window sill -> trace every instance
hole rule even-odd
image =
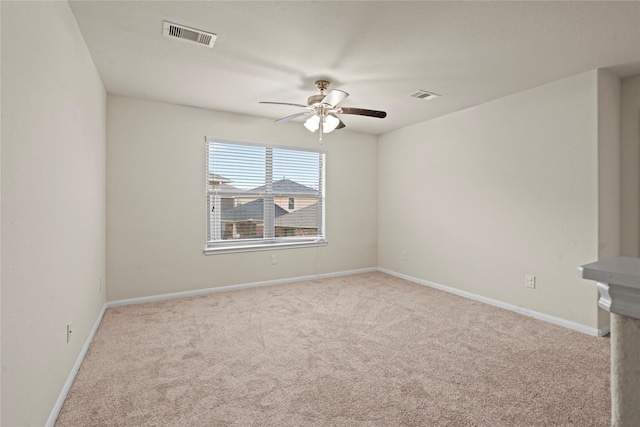
[[[286,249],[313,247],[320,247],[325,246],[329,243],[325,240],[321,240],[317,241],[291,242],[284,242],[264,244],[253,244],[206,248],[203,251],[204,255],[210,255],[249,252]]]

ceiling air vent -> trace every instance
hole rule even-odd
[[[420,99],[429,100],[439,97],[440,95],[426,91],[422,90],[418,90],[418,91],[411,93],[409,96]]]
[[[163,36],[178,38],[212,48],[218,35],[210,33],[165,21],[163,23]]]

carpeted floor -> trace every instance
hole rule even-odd
[[[61,411],[56,426],[492,426],[608,426],[610,418],[609,373],[609,339],[590,336],[380,273],[361,274],[108,309]]]

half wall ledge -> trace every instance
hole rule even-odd
[[[582,278],[596,281],[600,295],[599,306],[612,313],[630,317],[640,320],[640,258],[617,257],[602,260],[579,267],[578,274]]]
[[[600,296],[599,306],[611,313],[611,425],[615,427],[635,427],[640,426],[640,389],[638,385],[640,381],[640,258],[617,257],[602,260],[579,267],[578,272],[579,277],[596,281]]]

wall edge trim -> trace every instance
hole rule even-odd
[[[417,278],[380,267],[368,268],[287,278],[210,288],[151,296],[112,301],[104,304],[84,345],[64,385],[45,425],[47,427],[54,427],[64,402],[107,309],[114,307],[195,296],[252,288],[292,283],[308,280],[336,277],[377,271],[416,283],[463,297],[521,314],[593,336],[602,337],[610,334],[610,326],[608,325],[600,329],[588,327],[584,325],[531,310],[433,282]]]
[[[107,308],[151,302],[190,297],[230,291],[259,287],[299,282],[303,281],[343,276],[348,275],[378,271],[377,267],[368,268],[312,275],[302,276],[264,281],[246,283],[209,288],[150,296],[111,301],[106,303]]]
[[[152,296],[113,301],[104,304],[84,345],[63,387],[55,404],[45,425],[47,427],[54,427],[60,412],[81,365],[91,344],[105,313],[108,308],[135,304],[194,296],[258,287],[298,282],[300,281],[343,276],[362,273],[378,271],[377,267],[368,268],[328,273],[265,281],[255,282],[189,291]]]
[[[54,427],[68,393],[74,381],[78,371],[82,363],[91,344],[107,308],[107,304],[105,303],[102,308],[78,356],[75,363],[72,368],[55,404],[45,425],[47,427]]]
[[[610,334],[610,326],[608,325],[600,329],[586,326],[579,323],[560,318],[493,299],[476,294],[451,287],[426,280],[417,278],[390,270],[383,268],[378,268],[378,271],[419,284],[460,296],[483,303],[504,309],[560,326],[593,336],[602,337]]]

